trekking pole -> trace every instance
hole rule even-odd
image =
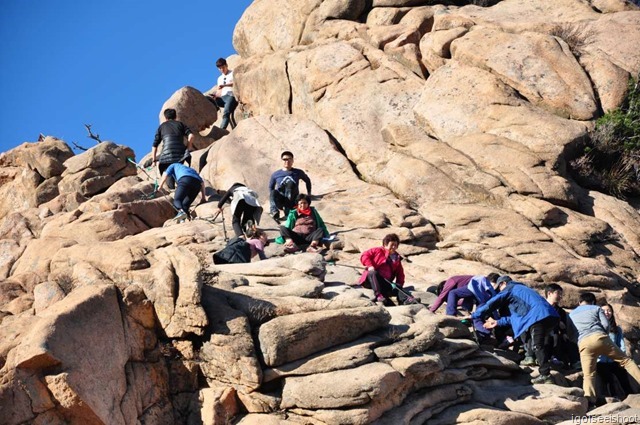
[[[143,167],[142,167],[134,161],[133,160],[133,159],[128,157],[127,160],[128,161],[133,164],[139,169],[151,180],[152,178]]]
[[[144,194],[144,192],[143,191],[144,199],[152,199],[154,198],[158,188],[158,182],[157,177],[153,178],[151,177],[145,169],[136,163],[133,159],[128,157],[127,161],[133,164],[145,174],[150,180],[153,179],[154,181],[154,186],[153,190],[151,194]]]
[[[224,213],[222,209],[220,212],[222,216],[223,231],[224,235],[224,240],[227,241],[229,240],[227,235],[226,226],[224,218]],[[216,216],[217,218],[217,215]]]
[[[480,344],[475,328],[474,324],[472,320],[468,318],[465,318],[461,320],[462,324],[468,326],[466,327],[471,327],[471,332],[473,336],[473,338],[478,345],[480,345]]]

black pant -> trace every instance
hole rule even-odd
[[[245,234],[243,230],[246,224],[250,220],[254,220],[254,216],[255,212],[258,208],[253,206],[248,205],[244,200],[240,200],[236,206],[232,219],[232,225],[235,235],[239,237]]]
[[[187,213],[192,203],[198,195],[200,191],[202,183],[201,181],[193,177],[185,176],[179,180],[174,196],[174,205],[176,209],[181,210]]]
[[[279,209],[284,209],[285,219],[290,210],[294,208],[296,204],[296,199],[299,194],[298,186],[292,181],[290,181],[280,186],[277,190],[275,189],[270,192],[270,213],[273,214],[278,212]]]
[[[392,285],[392,282],[380,275],[380,273],[375,270],[369,270],[366,279],[362,285],[363,287],[373,289],[375,296],[382,295],[386,298],[395,296],[399,304],[403,304],[409,297],[409,295],[405,293],[405,291],[394,289]]]
[[[628,374],[625,369],[615,362],[597,362],[596,366],[597,374],[601,378],[605,393],[611,396],[617,396],[623,400],[630,394],[633,392],[629,381]],[[615,380],[617,379],[622,390],[621,395],[616,389]]]
[[[284,226],[280,226],[280,233],[284,239],[291,239],[297,245],[301,247],[302,246],[308,245],[312,242],[319,243],[324,235],[323,229],[318,228],[311,233],[307,235],[303,235],[296,232]]]
[[[539,371],[540,375],[549,375],[550,371],[550,363],[551,355],[548,342],[552,330],[558,325],[559,318],[555,317],[547,317],[533,324],[528,330],[533,344],[533,348],[539,367]]]

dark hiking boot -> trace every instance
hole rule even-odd
[[[281,220],[280,216],[278,211],[270,213],[271,218],[278,224],[280,224]]]
[[[539,375],[539,376],[531,380],[531,384],[553,384],[554,382],[553,378],[549,375]]]

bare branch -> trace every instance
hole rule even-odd
[[[84,124],[89,134],[90,135],[86,137],[88,137],[95,140],[99,143],[103,142],[102,141],[99,137],[100,137],[99,134],[93,134],[91,130],[91,124]]]
[[[85,148],[79,145],[75,142],[72,142],[75,148],[83,151],[87,151],[88,149],[89,148]]]

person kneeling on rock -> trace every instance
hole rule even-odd
[[[404,304],[415,303],[415,299],[407,295],[404,291],[396,289],[403,287],[405,280],[404,270],[401,262],[402,258],[397,251],[399,244],[399,237],[395,234],[391,233],[386,235],[383,239],[381,247],[375,247],[365,251],[361,255],[360,261],[365,268],[360,278],[359,282],[363,287],[373,289],[376,300],[386,306],[392,306],[396,304],[389,298],[395,295],[399,303]]]
[[[174,219],[178,221],[191,218],[188,214],[190,206],[196,198],[199,192],[201,193],[203,202],[206,198],[204,181],[195,170],[179,163],[174,163],[168,167],[162,177],[157,190],[161,190],[167,179],[171,177],[177,182],[177,186],[174,195],[173,205],[178,212]]]
[[[310,206],[311,200],[309,195],[305,194],[300,194],[297,198],[296,208],[291,210],[284,225],[280,227],[281,236],[275,241],[278,243],[285,243],[285,253],[293,253],[308,245],[307,252],[319,252],[322,238],[330,235],[325,224],[316,209]]]

